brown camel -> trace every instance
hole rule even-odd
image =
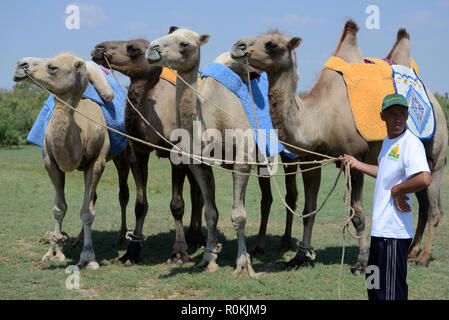
[[[242,132],[250,126],[248,119],[237,96],[232,94],[213,78],[203,78],[198,90],[205,99],[198,98],[196,91],[198,87],[196,79],[200,61],[200,47],[208,42],[210,36],[206,34],[198,34],[189,30],[172,27],[170,34],[162,38],[152,41],[145,55],[150,63],[157,66],[169,66],[175,69],[184,81],[178,80],[176,86],[176,104],[177,122],[191,140],[196,138],[194,130],[195,123],[202,123],[199,135],[204,136],[204,128],[216,130],[221,137],[226,136],[226,129],[234,129],[234,132]],[[246,213],[244,201],[247,184],[252,165],[247,162],[252,151],[254,151],[255,145],[251,130],[245,144],[239,137],[233,136],[231,138],[221,151],[225,154],[230,150],[243,149],[243,163],[227,165],[237,172],[233,174],[233,207],[231,216],[233,225],[237,233],[238,251],[236,262],[237,266],[234,272],[235,275],[244,275],[257,276],[251,265],[250,257],[246,249],[245,236]],[[200,186],[205,204],[205,213],[208,233],[207,238],[207,244],[203,258],[198,266],[205,267],[207,271],[215,271],[218,267],[216,261],[222,245],[217,242],[216,226],[217,228],[218,212],[215,202],[215,184],[212,168],[204,164],[194,164],[189,161],[189,167]],[[243,126],[228,116],[226,112],[245,122]],[[223,106],[223,110],[217,109],[214,103]],[[234,70],[243,77],[245,72]],[[234,158],[229,160],[235,159],[238,155],[231,152]],[[265,177],[264,184],[269,183]],[[186,151],[191,151],[189,147]]]
[[[298,80],[295,50],[302,40],[296,37],[290,38],[278,32],[272,32],[257,37],[246,37],[237,41],[230,51],[233,58],[242,60],[248,58],[250,65],[267,72],[270,86],[269,93],[270,111],[274,127],[279,130],[280,139],[293,145],[337,157],[345,153],[356,155],[366,163],[376,164],[382,141],[368,142],[358,133],[353,120],[344,80],[340,73],[329,69],[323,69],[315,85],[305,97],[299,98],[296,93]],[[448,139],[446,123],[442,110],[436,99],[429,92],[429,96],[434,107],[437,124],[435,135],[431,141],[424,143],[432,174],[432,184],[428,189],[417,194],[420,205],[420,216],[417,229],[424,229],[426,216],[430,226],[428,240],[416,263],[428,265],[431,243],[442,212],[440,190],[440,185]],[[360,251],[355,268],[350,269],[356,274],[364,270],[367,264],[368,250],[365,233],[365,216],[362,204],[363,175],[353,170],[351,174],[352,182],[352,205],[356,212],[352,221],[359,237]],[[357,44],[356,34],[359,27],[350,19],[346,24],[338,42],[334,55],[349,63],[364,63],[363,56]],[[304,213],[315,210],[320,181],[320,169],[303,174],[306,193]],[[409,66],[410,62],[409,52],[403,52],[409,50],[408,37],[400,37],[389,55],[396,62]],[[304,219],[303,247],[305,252],[312,251],[311,240],[314,216]],[[300,249],[295,257],[286,264],[291,267],[298,266],[308,260]],[[419,247],[419,236],[423,231],[418,230],[412,251]]]
[[[176,127],[175,86],[170,82],[160,77],[162,67],[150,66],[144,56],[150,42],[142,39],[127,41],[109,41],[98,44],[92,52],[92,59],[105,67],[109,67],[104,58],[106,56],[112,68],[130,77],[131,81],[129,98],[145,117],[166,139],[170,139],[170,134]],[[171,261],[186,262],[188,258],[182,225],[182,220],[184,204],[182,197],[183,182],[186,173],[191,184],[192,212],[190,227],[185,236],[188,243],[198,246],[204,244],[204,237],[201,231],[201,209],[203,205],[199,187],[187,167],[183,165],[172,165],[172,189],[174,193],[171,205],[172,213],[175,219],[176,229],[176,239],[172,254]],[[261,207],[261,222],[258,236],[252,252],[257,253],[264,253],[265,247],[266,229],[272,201],[271,186],[268,178],[259,178],[259,184],[262,192]],[[134,134],[152,143],[166,147],[166,142],[159,136],[133,111],[132,107],[127,104],[126,111],[130,116],[125,119],[126,129],[130,128]],[[246,82],[246,65],[236,62],[226,53],[216,60],[229,67],[241,77]],[[295,207],[297,198],[296,181],[295,175],[288,175],[285,182],[287,191],[286,200],[291,207]],[[292,248],[291,234],[292,222],[292,214],[287,212],[285,232],[281,241],[281,248],[286,249]],[[135,250],[124,257],[130,262],[139,260],[139,251]],[[143,153],[152,151],[152,149],[133,142],[133,144],[138,146],[137,152]],[[289,166],[285,172],[292,172],[296,170],[296,166]],[[282,154],[282,162],[293,161]],[[168,153],[157,151],[159,156],[168,157]],[[142,188],[142,183],[138,183],[141,179],[136,179],[137,189]],[[146,208],[136,204],[136,216],[138,215],[137,208]],[[220,91],[226,90],[228,94],[232,94],[221,86]],[[143,196],[144,191],[137,192]]]
[[[108,130],[92,122],[66,106],[55,98],[55,108],[46,130],[43,143],[44,165],[54,186],[56,194],[52,211],[56,221],[54,233],[50,234],[49,240],[51,245],[50,249],[43,257],[42,261],[64,261],[63,246],[68,237],[62,232],[62,223],[67,210],[64,192],[65,174],[76,169],[84,172],[85,190],[83,203],[80,214],[83,227],[84,241],[83,249],[77,266],[81,268],[97,269],[99,266],[95,259],[91,235],[91,227],[95,217],[96,188],[107,161],[111,159],[109,152],[110,146]],[[102,111],[97,103],[89,99],[80,99],[89,81],[94,85],[102,99],[108,104],[113,100],[114,94],[101,69],[96,64],[69,54],[62,54],[52,59],[38,58],[25,58],[20,60],[15,67],[14,81],[31,80],[27,77],[28,73],[44,87],[80,112],[102,124],[106,124]],[[119,197],[122,210],[122,217],[126,216],[126,207],[129,196],[127,181],[129,167],[123,152],[113,159],[119,173],[120,189]]]
[[[129,76],[131,81],[128,93],[128,97],[132,103],[144,117],[143,120],[128,102],[125,107],[125,127],[127,134],[166,148],[170,146],[153,129],[157,130],[165,139],[169,140],[170,134],[176,127],[176,120],[174,111],[175,99],[175,86],[168,80],[160,77],[162,71],[161,67],[150,66],[144,57],[149,41],[142,39],[127,41],[109,41],[98,44],[91,53],[93,61],[109,69],[105,56],[113,69]],[[189,260],[186,241],[195,246],[205,245],[205,239],[201,231],[203,203],[198,185],[189,170],[185,166],[171,164],[172,176],[172,197],[170,208],[175,221],[176,238],[172,250],[172,255],[168,261],[183,263]],[[136,184],[137,193],[135,210],[136,218],[136,227],[133,233],[137,240],[143,239],[142,230],[144,221],[148,208],[146,189],[148,177],[148,158],[154,148],[129,140],[128,149],[130,165]],[[190,227],[184,236],[182,218],[184,214],[184,201],[182,195],[184,181],[187,174],[191,187],[192,212]],[[118,260],[127,264],[132,264],[140,261],[140,248],[141,244],[136,241],[131,241],[127,253]],[[165,158],[169,158],[169,153],[156,148],[157,156]],[[144,119],[154,127],[152,128],[146,123]]]

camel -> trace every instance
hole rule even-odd
[[[43,143],[44,165],[54,186],[56,194],[52,210],[55,220],[55,232],[51,233],[49,239],[51,246],[49,250],[43,257],[42,261],[64,261],[63,244],[68,240],[66,234],[62,230],[62,223],[67,210],[64,192],[65,174],[76,169],[84,172],[85,189],[84,198],[80,213],[84,243],[78,264],[78,268],[98,269],[99,265],[96,260],[91,235],[91,229],[95,216],[96,188],[106,164],[112,157],[109,153],[110,146],[109,137],[107,129],[85,118],[55,98],[55,108],[46,130]],[[25,58],[20,60],[15,67],[14,81],[32,81],[27,77],[28,73],[44,87],[80,112],[102,124],[106,124],[102,111],[97,103],[89,99],[81,99],[82,95],[89,81],[93,84],[102,99],[107,103],[113,102],[114,94],[100,67],[94,63],[69,54],[62,54],[50,59],[44,58]],[[126,216],[126,207],[129,197],[127,182],[129,168],[124,151],[113,159],[118,171],[120,188],[119,196],[122,212],[122,218]]]
[[[108,41],[97,44],[91,54],[93,61],[109,69],[105,56],[113,69],[129,76],[131,81],[128,93],[128,98],[144,117],[165,139],[169,140],[170,134],[176,127],[176,120],[174,112],[175,98],[175,86],[168,80],[160,77],[163,68],[150,66],[144,58],[144,54],[149,44],[148,40],[140,39],[128,41]],[[186,241],[195,246],[205,245],[205,240],[201,230],[202,221],[201,217],[203,204],[198,185],[189,170],[184,166],[171,164],[172,178],[172,198],[170,204],[170,208],[175,221],[176,236],[169,262],[186,263],[189,259]],[[143,238],[142,231],[144,221],[148,208],[146,189],[148,177],[148,157],[155,148],[130,140],[128,144],[129,161],[136,185],[137,192],[135,209],[136,221],[136,226],[133,234],[136,240]],[[149,126],[127,102],[125,109],[125,130],[130,135],[160,146],[169,147],[166,141]],[[190,227],[184,236],[182,220],[184,213],[184,201],[182,196],[183,186],[186,174],[191,186],[192,213]],[[126,264],[133,264],[140,261],[140,248],[141,244],[137,241],[131,241],[125,255],[118,260]],[[156,149],[157,155],[164,158],[169,158],[169,152]]]
[[[376,164],[382,141],[367,142],[357,131],[352,116],[345,83],[341,73],[328,69],[322,69],[317,81],[308,94],[301,98],[296,95],[298,79],[295,50],[302,40],[297,37],[289,37],[275,31],[256,37],[246,37],[237,41],[231,49],[231,56],[239,61],[248,60],[250,65],[256,68],[267,72],[269,81],[270,112],[274,128],[279,129],[279,139],[295,146],[337,157],[345,153],[355,155],[363,161],[372,164]],[[424,143],[432,174],[432,184],[424,191],[417,194],[420,206],[418,229],[409,258],[415,258],[419,247],[419,242],[427,216],[430,226],[426,244],[415,263],[426,266],[429,260],[431,243],[442,212],[440,190],[440,186],[448,140],[446,123],[441,107],[432,94],[428,91],[432,103],[434,107],[437,124],[435,135],[432,140]],[[359,253],[355,267],[350,269],[354,275],[365,271],[368,257],[368,249],[365,232],[365,216],[362,203],[363,174],[351,170],[352,194],[352,206],[356,211],[352,219],[359,241]],[[358,25],[350,19],[345,25],[333,55],[341,58],[348,63],[365,63],[356,38]],[[315,211],[321,173],[318,169],[303,174],[306,193],[304,213]],[[388,56],[399,63],[409,66],[410,62],[409,48],[409,39],[398,33],[398,40]],[[311,240],[314,216],[304,218],[303,246],[306,252],[312,252]],[[296,256],[287,263],[287,267],[298,267],[309,260],[299,249]]]
[[[109,67],[104,58],[106,56],[112,68],[130,77],[131,81],[129,98],[151,124],[169,140],[170,134],[176,127],[175,86],[167,80],[160,77],[162,67],[152,66],[143,58],[149,44],[148,40],[138,39],[127,41],[109,41],[98,44],[91,53],[93,61],[105,67]],[[189,260],[186,241],[191,245],[199,246],[205,243],[204,237],[201,231],[202,200],[199,187],[192,175],[185,165],[172,165],[172,184],[173,196],[170,207],[175,220],[176,230],[176,239],[169,262],[183,263]],[[262,193],[261,206],[261,223],[257,239],[252,250],[255,254],[263,254],[265,250],[266,231],[271,204],[273,200],[269,178],[259,178],[259,184]],[[167,143],[159,136],[135,113],[131,107],[127,104],[125,113],[130,115],[125,119],[125,125],[132,133],[154,144],[167,147]],[[183,184],[186,173],[191,185],[192,212],[190,227],[184,236],[182,225],[182,218],[184,210],[184,202],[182,196]],[[215,60],[225,65],[234,71],[246,82],[246,65],[237,62],[229,57],[229,53],[225,53]],[[295,175],[288,175],[285,182],[287,191],[286,200],[291,207],[295,207],[297,198],[296,181]],[[293,247],[291,239],[292,214],[287,212],[285,232],[281,240],[281,248],[288,249]],[[136,216],[138,216],[138,208],[146,208],[142,178],[136,178],[136,185],[138,190],[137,194],[143,196],[139,206],[136,205]],[[140,260],[139,251],[134,249],[121,259],[129,264]],[[153,150],[146,146],[130,141],[135,153],[148,153]],[[169,157],[168,153],[156,150],[161,157]],[[292,172],[296,170],[295,166],[289,166],[286,172]],[[137,175],[148,170],[135,169]],[[282,155],[283,162],[293,161]],[[229,90],[224,94],[230,94]],[[222,92],[224,87],[219,88]],[[141,166],[146,165],[139,162]]]
[[[224,137],[226,129],[242,130],[249,128],[249,121],[238,98],[227,90],[213,78],[204,77],[198,89],[196,78],[199,69],[200,57],[200,47],[208,42],[210,36],[206,34],[199,34],[187,29],[172,27],[169,34],[162,38],[152,41],[145,55],[151,65],[159,66],[172,67],[184,81],[178,80],[176,86],[176,113],[178,126],[185,130],[192,139],[193,135],[194,121],[199,121],[202,125],[201,131],[205,128],[212,128],[218,130]],[[212,169],[205,164],[195,164],[190,162],[188,165],[200,186],[205,204],[205,214],[207,225],[207,243],[202,260],[197,266],[204,267],[206,271],[214,271],[218,269],[217,259],[222,245],[218,243],[216,231],[218,218],[218,212],[215,201],[215,184]],[[247,163],[227,165],[234,170],[233,177],[233,207],[231,215],[232,223],[237,233],[238,250],[234,275],[249,275],[253,277],[257,276],[251,264],[250,256],[246,248],[245,237],[246,209],[244,205],[245,193],[249,176],[252,165]],[[245,125],[241,125],[216,108],[213,103],[221,104],[226,113],[231,113],[235,118],[244,119]],[[237,65],[233,63],[235,72],[243,78],[246,70],[241,64]],[[255,144],[247,143],[244,152],[244,159],[248,159],[248,155]],[[225,148],[236,149],[238,139],[233,139]],[[231,60],[223,56],[216,60],[220,62],[227,61],[232,64]],[[201,96],[207,97],[207,99],[199,99],[195,91],[197,87]],[[270,182],[266,178],[261,182],[265,185]],[[296,202],[296,193],[293,198]]]

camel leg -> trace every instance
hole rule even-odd
[[[166,262],[171,263],[177,262],[181,264],[186,262],[190,260],[187,250],[187,246],[185,238],[182,220],[184,213],[184,208],[185,204],[182,195],[183,187],[186,173],[184,168],[180,166],[171,163],[172,179],[172,199],[170,205],[170,209],[175,221],[175,226],[176,238],[173,246],[171,258]]]
[[[68,236],[62,232],[62,223],[67,211],[67,206],[64,193],[65,179],[65,173],[60,170],[56,164],[47,157],[44,160],[44,164],[55,190],[55,197],[52,210],[55,221],[55,229],[53,233],[49,232],[46,233],[46,237],[50,243],[50,248],[47,253],[43,256],[42,261],[54,261],[61,262],[65,260],[65,256],[63,253],[63,246],[66,241],[68,241]]]
[[[430,255],[433,242],[439,223],[441,217],[443,213],[441,199],[440,188],[441,186],[442,170],[438,170],[433,172],[432,173],[432,182],[426,191],[429,202],[429,208],[427,216],[428,218],[428,228],[426,237],[423,249],[416,260],[416,264],[422,266],[428,266],[430,259]]]
[[[127,265],[132,265],[141,261],[140,254],[144,237],[142,233],[144,221],[148,210],[147,193],[146,191],[148,175],[148,165],[149,153],[143,153],[137,152],[130,144],[129,151],[129,162],[136,185],[136,192],[135,215],[136,219],[135,228],[132,234],[130,235],[131,239],[128,245],[127,252],[122,257],[118,259],[118,262]]]
[[[84,231],[84,242],[83,249],[80,256],[80,261],[76,264],[80,269],[85,268],[95,270],[99,268],[99,265],[95,259],[95,255],[93,247],[93,243],[91,235],[91,229],[95,216],[95,210],[94,201],[96,189],[104,169],[105,165],[105,159],[100,158],[87,170],[84,173],[85,192],[84,199],[80,214],[81,219]]]
[[[262,195],[260,204],[261,208],[261,220],[258,235],[255,243],[252,250],[250,251],[253,256],[260,254],[265,254],[265,249],[266,231],[272,202],[273,202],[270,179],[269,177],[259,177],[258,179],[259,185]],[[260,167],[258,167],[258,172],[260,175]]]
[[[77,237],[75,241],[73,242],[71,246],[74,247],[78,247],[82,248],[83,247],[84,239],[84,229],[82,225],[80,232]],[[95,207],[95,205],[97,198],[97,194],[95,191],[94,196],[93,203]]]
[[[359,244],[359,253],[356,265],[350,269],[350,272],[355,275],[358,275],[365,272],[366,267],[368,262],[369,253],[369,249],[366,238],[365,229],[365,215],[363,205],[363,190],[364,174],[359,171],[351,170],[351,182],[352,186],[351,201],[352,208],[354,209],[354,215],[351,220],[355,229]]]
[[[120,245],[124,243],[127,230],[126,215],[126,210],[129,200],[129,196],[128,179],[130,167],[128,161],[126,157],[126,150],[119,155],[113,159],[115,165],[117,170],[119,181],[119,199],[121,210],[121,225],[120,230],[117,237],[116,245]]]
[[[206,239],[202,231],[202,211],[204,204],[200,188],[198,184],[189,169],[188,168],[186,172],[190,185],[190,191],[192,207],[191,219],[189,228],[186,233],[186,240],[188,244],[192,246],[197,248],[202,247],[206,245]]]
[[[200,268],[205,267],[205,271],[214,271],[218,270],[218,265],[216,262],[222,246],[218,241],[216,230],[218,219],[218,212],[215,201],[215,185],[213,173],[211,167],[204,165],[190,165],[189,168],[199,185],[205,204],[205,215],[207,227],[207,241],[202,261],[196,266]]]
[[[285,201],[294,212],[296,209],[296,204],[298,196],[296,181],[296,174],[292,175],[286,175],[285,179],[286,192]],[[292,232],[293,214],[286,208],[286,222],[284,235],[281,239],[281,249],[286,250],[293,250],[295,247],[292,241],[291,232]],[[298,165],[291,165],[289,166],[284,166],[284,170],[285,174],[290,173],[297,171]],[[296,162],[298,159],[293,159],[288,157],[281,153],[281,158],[282,162]]]
[[[313,226],[315,218],[315,214],[307,217],[303,218],[303,239],[301,242],[295,257],[285,264],[287,268],[296,268],[306,266],[315,259],[316,255],[311,245]],[[321,169],[316,169],[302,173],[305,195],[305,204],[303,212],[303,215],[315,211],[317,206],[317,198],[320,186],[321,178]],[[305,169],[310,168],[310,165],[301,165],[301,169]]]
[[[427,216],[429,208],[429,200],[427,194],[427,190],[423,190],[416,193],[416,196],[419,204],[419,208],[418,221],[416,230],[414,238],[409,250],[408,259],[411,264],[415,264],[420,247],[420,245],[427,221]]]
[[[248,182],[250,176],[233,173],[233,209],[231,215],[232,223],[237,233],[238,251],[236,262],[236,268],[234,272],[234,276],[247,275],[253,277],[257,276],[251,264],[250,256],[246,250],[245,237],[246,214],[245,205],[245,195]],[[250,173],[251,169],[251,165],[234,165],[233,170],[244,173]]]

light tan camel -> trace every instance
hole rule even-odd
[[[111,159],[109,152],[110,146],[108,130],[92,122],[66,106],[55,98],[55,107],[45,133],[43,144],[44,160],[44,165],[54,186],[56,194],[52,211],[56,221],[55,230],[50,239],[51,246],[48,252],[43,257],[42,261],[64,261],[63,246],[67,236],[62,232],[62,223],[67,210],[64,192],[65,173],[73,171],[77,169],[84,172],[85,192],[80,214],[83,228],[84,244],[77,267],[97,270],[99,266],[96,260],[91,235],[91,227],[95,217],[96,188],[107,161]],[[89,81],[93,84],[101,97],[106,103],[110,103],[114,98],[114,94],[100,67],[94,63],[69,54],[62,54],[52,59],[40,58],[25,58],[20,60],[15,67],[14,81],[31,80],[27,77],[28,73],[44,87],[80,112],[102,124],[106,124],[103,114],[98,104],[89,99],[80,99]],[[129,195],[126,183],[129,167],[124,160],[124,174],[119,173],[121,191],[120,200],[122,207],[122,218],[126,211],[126,206]],[[119,156],[122,161],[124,152]],[[122,190],[125,185],[126,189]]]
[[[189,30],[172,27],[170,34],[157,40],[152,41],[146,53],[146,57],[152,65],[169,66],[177,70],[178,74],[186,83],[178,79],[176,86],[176,102],[177,122],[188,134],[191,140],[194,141],[194,121],[200,122],[202,126],[198,135],[202,135],[205,129],[216,129],[222,137],[226,136],[226,129],[232,129],[242,132],[248,128],[249,122],[246,114],[237,96],[229,94],[229,90],[223,90],[223,86],[212,78],[204,78],[199,87],[196,80],[200,62],[200,47],[208,42],[210,36],[206,34],[198,34]],[[216,226],[217,228],[218,212],[215,202],[215,187],[214,178],[211,167],[203,164],[189,164],[190,169],[194,175],[201,189],[205,203],[205,213],[208,231],[205,252],[199,266],[205,266],[207,271],[212,271],[218,268],[216,261],[222,245],[217,242]],[[231,217],[233,225],[237,233],[238,251],[234,274],[256,276],[251,264],[250,257],[246,249],[245,236],[246,211],[244,205],[245,193],[249,176],[233,173],[233,207]],[[246,160],[255,147],[251,130],[250,135],[245,143],[243,159]],[[244,145],[235,137],[231,137],[229,143],[225,145],[223,154]],[[229,166],[235,171],[246,174],[250,173],[252,165],[245,163]],[[243,125],[230,118],[227,113],[231,113],[235,117],[244,121]],[[201,96],[207,97],[205,99],[198,98],[196,91],[197,87]],[[224,108],[225,113],[217,108],[214,103],[218,104]]]
[[[295,50],[302,40],[296,37],[290,38],[278,32],[271,32],[257,37],[246,37],[237,41],[230,51],[233,58],[242,60],[248,58],[250,65],[267,72],[269,81],[269,89],[270,111],[274,127],[279,130],[280,139],[293,145],[337,157],[345,153],[355,155],[367,163],[376,164],[381,142],[366,142],[358,132],[353,121],[344,80],[340,73],[327,69],[322,70],[316,83],[309,93],[301,99],[296,95],[298,79]],[[446,123],[440,105],[429,91],[429,96],[434,107],[437,124],[434,140],[424,143],[432,174],[432,184],[427,190],[418,194],[420,205],[420,215],[429,216],[430,227],[428,239],[430,243],[442,212],[441,204],[440,185],[448,139]],[[365,216],[362,204],[363,175],[352,170],[352,205],[356,212],[352,221],[359,237],[360,250],[356,266],[350,270],[356,274],[364,270],[367,264],[368,252],[365,231]],[[363,56],[357,44],[356,34],[359,27],[350,19],[346,24],[338,42],[334,55],[350,63],[364,63]],[[321,173],[319,169],[303,174],[306,192],[304,213],[315,211]],[[390,54],[390,58],[398,59],[398,63],[409,65],[409,53],[404,54],[404,45],[409,49],[408,39],[401,38]],[[311,243],[314,216],[304,219],[303,247],[306,252],[312,250]],[[287,265],[291,267],[300,265],[308,260],[300,249],[297,254]],[[427,244],[417,261],[420,264],[428,264],[431,244]]]

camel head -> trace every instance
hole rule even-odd
[[[296,55],[294,50],[298,47],[301,42],[301,38],[297,37],[290,38],[276,30],[259,36],[251,36],[240,39],[234,44],[230,51],[231,57],[237,61],[244,62],[248,59],[248,63],[253,67],[267,72],[268,73],[276,73],[282,70],[289,68],[293,65],[296,67]]]
[[[171,67],[180,72],[188,72],[194,67],[199,65],[200,59],[200,47],[208,42],[210,35],[206,34],[202,34],[200,35],[187,29],[172,27],[171,26],[169,34],[161,38],[152,41],[145,55],[151,65],[166,67]]]
[[[145,58],[145,53],[149,45],[149,41],[142,39],[134,39],[136,40],[124,41],[108,41],[97,44],[91,53],[92,60],[98,64],[108,69],[109,67],[105,59],[105,55],[113,70],[115,70],[130,77],[145,76],[152,68],[148,63],[148,62]]]
[[[84,60],[71,54],[62,54],[50,59],[29,57],[21,59],[15,67],[13,80],[17,82],[25,80],[30,80],[27,73],[36,80],[49,91],[65,100],[71,98],[79,99],[84,91],[89,81],[94,85],[102,99],[107,103],[112,102],[114,95],[113,91],[105,77],[103,72],[100,67],[93,62]]]
[[[401,28],[398,32],[396,41],[394,45],[386,57],[388,59],[394,62],[394,63],[410,67],[410,36],[406,29]]]

